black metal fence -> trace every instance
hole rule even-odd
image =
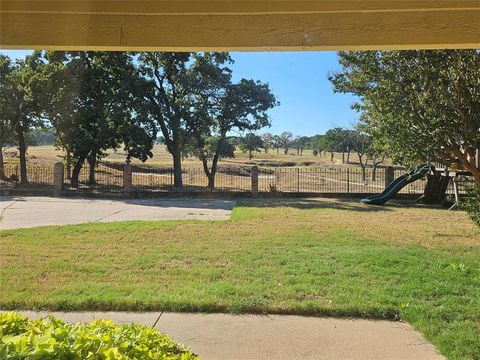
[[[123,197],[123,164],[106,163],[102,162],[96,165],[93,173],[93,177],[90,177],[90,168],[88,165],[84,165],[80,171],[78,178],[78,186],[72,186],[70,177],[65,171],[64,178],[63,193],[67,196],[88,196],[93,197],[97,196],[101,197],[107,195],[112,196]]]
[[[375,172],[370,168],[365,170],[349,168],[312,168],[291,167],[287,168],[260,168],[258,172],[258,189],[259,193],[338,194],[371,194],[380,193],[385,187],[385,168],[379,168]],[[153,196],[166,193],[175,192],[196,193],[207,192],[208,180],[202,168],[185,168],[182,172],[182,187],[175,187],[173,169],[169,168],[159,168],[133,165],[131,173],[131,195],[136,196]],[[63,194],[69,196],[105,196],[124,197],[124,164],[101,162],[95,168],[92,174],[87,163],[80,172],[78,186],[73,186],[65,171],[63,189]],[[19,181],[21,177],[19,165],[5,165],[5,174],[8,180],[0,180],[0,189],[2,193],[20,194],[24,193],[39,194],[51,194],[53,190],[54,176],[54,166],[28,166],[27,171],[28,183],[23,184]],[[216,175],[214,191],[230,193],[250,193],[252,189],[252,180],[251,167],[232,167],[220,166]],[[401,190],[401,194],[419,195],[423,193],[426,181],[421,179],[408,185]],[[459,188],[462,193],[469,181],[463,180]],[[403,170],[395,170],[395,177],[405,174]],[[449,186],[449,193],[453,193],[453,186]]]
[[[264,192],[309,193],[315,193],[362,194],[372,194],[382,192],[385,187],[385,169],[366,169],[363,173],[361,169],[341,168],[275,168],[271,169],[261,169],[259,173],[259,191]],[[425,181],[420,181],[412,183],[403,188],[400,193],[407,194],[422,194],[425,186]],[[405,171],[395,170],[395,177],[401,176]]]
[[[172,168],[154,168],[138,167],[134,166],[132,169],[132,193],[169,192],[207,192],[208,180],[202,168],[186,168],[182,169],[182,187],[175,187],[174,180],[174,173]],[[250,168],[236,168],[220,167],[217,172],[215,178],[215,191],[228,192],[251,192],[251,177]]]
[[[20,166],[17,164],[4,164],[4,172],[5,178],[0,180],[0,191],[8,191],[17,194],[28,194],[33,193],[41,195],[51,195],[53,190],[54,167],[45,165],[31,166],[32,165],[27,166],[27,182],[21,182],[21,175]]]

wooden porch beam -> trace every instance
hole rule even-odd
[[[194,1],[140,0],[136,1],[72,0],[27,1],[21,0],[1,0],[0,5],[0,49],[109,50],[208,51],[331,50],[470,48],[480,48],[480,1],[416,1],[404,0],[390,1],[336,0],[286,1],[280,0],[260,1],[238,0]]]

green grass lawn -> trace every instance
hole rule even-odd
[[[234,211],[231,222],[135,222],[52,227],[0,232],[0,309],[101,310],[152,310],[304,314],[396,319],[407,320],[450,359],[480,359],[480,233],[464,213],[422,207],[417,205],[394,204],[384,207],[367,207],[355,200],[262,200],[242,203]]]

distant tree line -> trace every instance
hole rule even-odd
[[[233,60],[228,53],[177,53],[155,52],[142,53],[78,51],[72,52],[36,51],[22,60],[12,61],[9,57],[0,54],[0,177],[5,178],[2,148],[8,145],[18,146],[20,165],[20,182],[27,183],[27,145],[36,143],[31,138],[39,139],[53,133],[56,147],[64,151],[68,177],[73,186],[78,186],[80,171],[86,163],[89,167],[89,182],[95,184],[95,167],[98,161],[105,157],[109,149],[124,150],[126,162],[134,158],[144,161],[151,157],[153,144],[160,140],[171,154],[174,172],[174,186],[182,187],[182,159],[189,154],[201,159],[210,190],[214,188],[218,162],[221,157],[232,156],[233,152],[229,139],[231,132],[256,131],[270,125],[268,111],[278,104],[268,85],[255,80],[243,79],[233,82],[231,66]]]
[[[332,163],[334,158],[334,153],[342,153],[342,163],[350,164],[351,153],[357,154],[359,163],[362,170],[362,176],[365,181],[366,177],[366,169],[370,163],[373,170],[372,175],[373,180],[375,180],[377,167],[384,162],[387,156],[386,147],[382,146],[380,142],[374,142],[372,136],[365,131],[361,124],[354,129],[349,129],[337,127],[329,130],[324,134],[319,134],[312,136],[295,136],[290,132],[284,132],[278,135],[267,133],[257,136],[256,145],[249,148],[249,158],[251,159],[253,151],[263,149],[266,154],[270,149],[274,149],[278,156],[281,148],[284,154],[288,154],[293,149],[297,155],[302,155],[305,149],[311,150],[314,156],[330,154]]]

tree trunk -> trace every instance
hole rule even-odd
[[[335,153],[331,152],[331,162],[335,161],[334,160],[334,154]]]
[[[252,156],[253,158],[252,154],[252,150],[249,150],[249,160],[252,160]]]
[[[213,172],[207,176],[208,182],[207,187],[210,192],[214,191],[215,187],[215,173]]]
[[[478,169],[474,163],[469,163],[469,166],[468,164],[467,169],[471,172],[474,179],[476,185],[479,186],[480,186],[480,169]]]
[[[372,168],[372,181],[376,181],[376,172],[378,168],[378,165],[382,164],[384,162],[385,158],[385,156],[382,156],[381,160],[379,161],[378,162],[376,158],[373,159]]]
[[[66,176],[67,180],[70,180],[71,178],[71,153],[68,149],[66,152]]]
[[[366,165],[361,165],[362,181],[365,182],[366,180]]]
[[[469,155],[458,150],[454,151],[455,155],[458,157],[459,161],[465,168],[471,172],[475,182],[477,186],[480,186],[480,170],[477,166],[477,162],[476,153],[469,159]]]
[[[346,159],[347,164],[350,164],[350,156],[351,152],[349,149],[347,152],[347,161]]]
[[[95,155],[90,155],[87,160],[89,165],[89,184],[92,185],[96,184],[95,172],[95,168],[97,163],[97,160]]]
[[[376,172],[377,168],[380,163],[379,161],[378,163],[376,158],[373,158],[372,161],[372,181],[376,181]]]
[[[78,187],[79,185],[79,175],[84,163],[85,159],[86,158],[80,158],[75,164],[73,168],[73,169],[70,182],[72,187]]]
[[[0,146],[0,178],[1,180],[5,180],[6,179],[5,172],[4,163],[3,152],[3,148],[4,147]]]
[[[218,167],[218,163],[221,157],[220,152],[223,145],[224,140],[226,133],[221,133],[219,141],[218,141],[214,156],[213,155],[211,170],[208,166],[208,161],[202,154],[201,159],[203,166],[204,172],[207,177],[208,181],[207,188],[210,192],[215,190],[215,180],[216,174]]]
[[[361,167],[362,181],[366,182],[366,168],[368,161],[368,157],[365,163],[363,163],[363,156],[365,156],[365,154],[362,154],[358,153],[359,163]]]
[[[345,153],[346,152],[342,151],[342,164],[345,164]]]
[[[475,152],[475,156],[471,158],[470,165],[468,168],[471,172],[474,178],[474,180],[477,186],[480,186],[480,169],[479,165],[480,161],[479,156],[480,158],[480,151],[478,148]]]
[[[474,178],[475,182],[477,186],[480,186],[480,169],[476,169],[472,171],[472,174]]]
[[[23,129],[19,126],[17,129],[18,146],[20,161],[20,183],[25,185],[28,181],[27,176],[27,171],[26,150],[26,146],[25,135]]]
[[[174,153],[172,153],[173,161],[174,182],[174,187],[177,188],[182,188],[183,186],[182,171],[182,164],[181,151],[174,151]]]
[[[279,148],[276,149],[277,155],[279,155]]]

